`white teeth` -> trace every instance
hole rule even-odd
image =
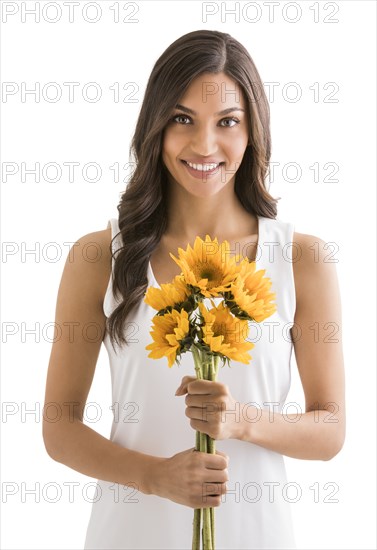
[[[194,169],[200,171],[209,171],[214,169],[220,165],[215,163],[209,164],[196,164],[186,161],[189,166]]]

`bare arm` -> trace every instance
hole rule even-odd
[[[295,324],[298,329],[294,343],[294,348],[299,372],[305,396],[305,410],[301,417],[294,414],[283,415],[272,411],[263,410],[260,418],[256,423],[244,422],[240,425],[239,438],[262,446],[294,458],[328,460],[334,457],[342,448],[345,437],[345,388],[342,343],[341,314],[341,304],[335,264],[327,261],[329,255],[326,251],[322,240],[312,236],[299,234],[298,239],[299,247],[302,253],[301,257],[294,266],[296,293],[296,305]],[[318,243],[319,257],[314,256],[314,243]]]
[[[91,477],[132,487],[146,494],[154,494],[193,508],[219,506],[226,489],[228,456],[218,451],[216,455],[194,452],[193,448],[178,453],[171,457],[158,457],[125,448],[104,437],[83,423],[83,414],[105,330],[106,318],[103,311],[103,301],[111,271],[110,240],[110,231],[106,230],[84,236],[72,248],[65,265],[58,293],[55,320],[60,329],[61,337],[53,343],[49,364],[46,387],[43,427],[43,437],[46,449],[51,458],[73,469]],[[100,246],[102,253],[99,262],[91,261],[89,255],[91,247],[86,245],[94,242]],[[214,496],[203,495],[203,484],[218,482],[217,489],[213,491]],[[93,335],[82,328],[89,324],[93,324]],[[56,422],[56,409],[62,414]]]
[[[259,445],[271,450],[294,458],[328,460],[337,454],[343,446],[345,435],[345,390],[341,330],[341,306],[336,271],[333,263],[326,262],[325,242],[308,235],[299,235],[296,240],[302,253],[300,260],[294,265],[296,293],[295,331],[292,335],[298,368],[304,390],[306,405],[303,414],[281,414],[274,411],[272,403],[269,410],[237,402],[233,397],[228,386],[219,382],[198,380],[190,376],[184,376],[176,395],[188,394],[185,399],[187,416],[193,429],[206,433],[216,439],[237,439]],[[319,257],[314,257],[312,245],[319,242]]]
[[[111,272],[110,239],[110,230],[104,230],[84,236],[72,248],[67,258],[58,293],[55,320],[61,330],[61,337],[53,344],[49,363],[46,387],[43,427],[43,436],[47,452],[55,460],[91,477],[132,486],[145,493],[150,493],[151,489],[147,472],[163,459],[124,448],[107,439],[83,423],[83,412],[94,374],[97,360],[105,331],[105,316],[103,312],[103,300]],[[101,247],[102,255],[99,261],[91,262],[90,251],[95,248],[87,245],[94,242]],[[92,332],[82,329],[89,323],[94,323]],[[61,417],[56,423],[54,419],[57,410],[61,412]],[[95,330],[101,335],[97,339]]]

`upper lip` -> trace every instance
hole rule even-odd
[[[184,158],[186,159],[180,159],[188,162],[189,162],[193,164],[219,164],[224,161],[213,159],[194,159],[188,158],[190,159]]]

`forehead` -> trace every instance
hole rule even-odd
[[[240,107],[245,108],[245,101],[241,86],[229,76],[223,73],[211,74],[213,73],[206,73],[197,77],[190,85],[183,96],[180,98],[179,103],[185,106],[198,110],[201,108],[216,108],[217,111],[234,105]]]

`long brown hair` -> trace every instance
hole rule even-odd
[[[252,214],[276,219],[278,201],[269,194],[265,186],[265,179],[268,171],[271,149],[269,104],[263,89],[263,84],[254,63],[245,47],[227,33],[207,30],[198,30],[184,35],[172,43],[157,60],[150,75],[130,149],[135,162],[135,169],[117,207],[119,214],[118,220],[123,246],[114,254],[113,293],[121,296],[122,300],[107,320],[107,327],[112,345],[116,341],[118,345],[128,344],[125,334],[126,318],[144,297],[148,284],[147,272],[150,258],[166,229],[167,223],[167,191],[168,187],[167,170],[162,161],[163,132],[169,121],[175,106],[195,78],[205,73],[224,73],[238,83],[243,91],[248,108],[249,142],[235,177],[235,191],[244,208]]]

